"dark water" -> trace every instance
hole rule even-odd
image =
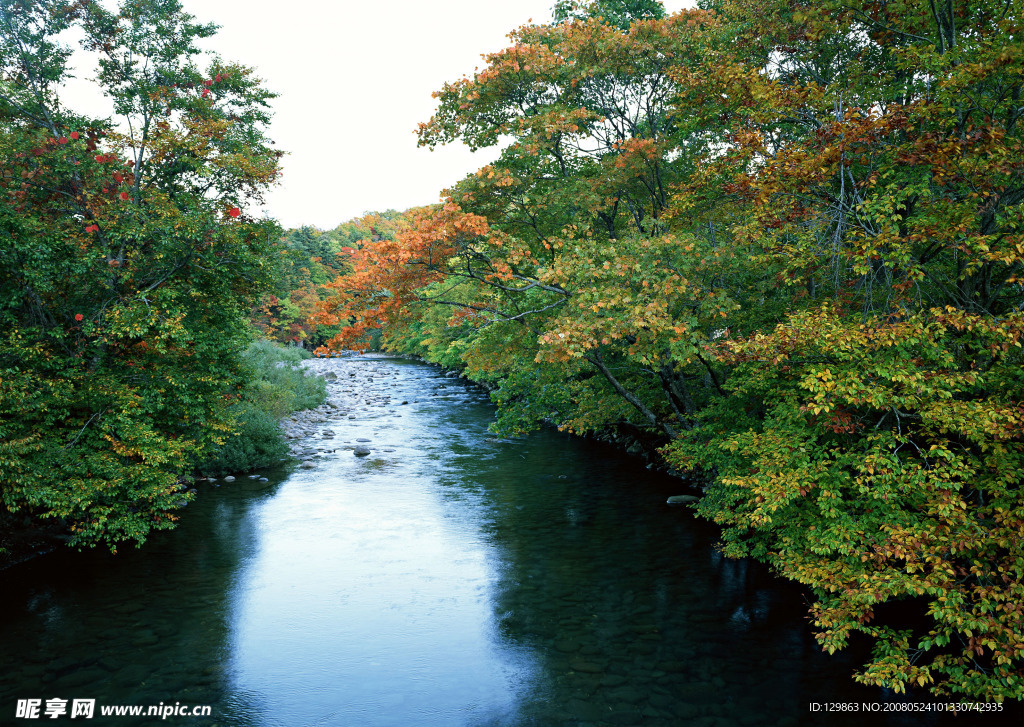
[[[753,564],[725,560],[714,551],[715,529],[664,502],[680,485],[646,471],[636,459],[549,431],[518,441],[495,441],[485,430],[493,414],[485,396],[416,363],[359,359],[337,361],[340,374],[359,367],[380,369],[366,394],[386,391],[409,406],[366,406],[350,417],[319,425],[336,431],[316,469],[278,472],[264,484],[247,479],[206,489],[183,513],[180,528],[118,555],[62,552],[0,573],[0,725],[40,723],[224,725],[272,727],[470,725],[850,725],[1010,724],[1010,715],[897,716],[812,712],[808,703],[870,703],[889,699],[886,693],[853,685],[854,659],[821,655],[807,629],[805,596]],[[15,719],[17,700],[96,699],[95,718]],[[211,705],[211,717],[101,717],[100,705],[162,705]],[[373,454],[362,459],[342,447],[369,438]]]

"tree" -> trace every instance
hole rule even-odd
[[[1021,549],[1024,394],[1021,351],[1024,317],[1022,218],[1024,157],[1019,128],[1022,61],[1019,8],[1007,2],[925,4],[840,1],[812,4],[716,0],[667,18],[608,22],[602,7],[560,3],[557,24],[519,28],[509,49],[486,56],[486,69],[441,88],[435,117],[420,127],[421,144],[462,142],[475,149],[512,138],[498,160],[448,189],[444,205],[420,211],[397,239],[353,254],[354,273],[335,282],[324,320],[348,325],[333,343],[357,345],[382,327],[384,344],[419,353],[492,383],[502,428],[518,431],[546,421],[578,432],[632,426],[660,445],[667,462],[704,483],[699,513],[722,524],[725,553],[759,558],[810,589],[819,641],[826,650],[842,649],[854,632],[868,636],[876,649],[858,679],[899,691],[926,687],[936,694],[999,700],[1024,696],[1024,554]],[[917,616],[904,624],[890,615],[897,602]]]
[[[668,112],[674,86],[668,72],[693,54],[691,38],[710,17],[700,10],[663,21],[636,22],[626,31],[593,18],[582,22],[519,29],[510,48],[487,57],[489,66],[472,79],[444,85],[435,117],[420,127],[421,144],[431,145],[461,140],[473,148],[494,144],[504,134],[515,139],[496,162],[447,191],[448,202],[432,216],[423,213],[406,243],[395,246],[387,266],[366,260],[367,278],[346,278],[344,285],[358,281],[368,292],[342,296],[343,300],[380,301],[379,311],[349,312],[372,327],[415,297],[409,288],[435,280],[464,281],[457,289],[438,287],[436,297],[420,301],[462,308],[458,318],[532,339],[534,363],[560,365],[570,358],[581,360],[579,383],[593,390],[588,402],[619,394],[633,407],[635,423],[658,428],[671,437],[693,399],[686,382],[706,377],[706,365],[692,355],[690,371],[669,361],[678,338],[707,339],[711,318],[734,306],[704,286],[693,286],[679,267],[650,265],[656,254],[672,250],[673,260],[688,269],[699,237],[659,245],[671,186],[693,158],[674,135],[677,121]],[[599,428],[612,423],[602,415],[621,412],[599,405],[586,416],[555,420],[571,428]],[[471,345],[461,355],[472,369],[480,359]],[[410,274],[414,265],[431,271],[425,278]],[[666,307],[651,298],[656,289],[668,298]],[[401,278],[401,284],[380,279],[389,272]],[[704,322],[694,328],[695,312]]]
[[[0,488],[4,510],[62,522],[72,545],[142,541],[149,531],[172,526],[175,509],[188,500],[179,480],[232,429],[231,403],[241,382],[236,353],[248,335],[244,316],[264,288],[269,242],[279,234],[274,223],[250,220],[239,210],[276,180],[280,155],[263,135],[271,97],[248,68],[215,59],[203,73],[196,67],[196,41],[213,35],[215,27],[196,24],[175,0],[131,0],[112,13],[98,3],[4,0],[0,29],[0,149],[5,171],[0,183],[0,220],[8,242],[0,248],[0,311],[5,336],[0,348]],[[100,54],[97,88],[112,99],[117,121],[87,118],[60,104],[59,89],[70,72],[60,34],[71,26],[83,30],[86,46]]]
[[[594,2],[583,2],[579,0],[557,0],[552,10],[553,24],[576,20],[586,20],[592,18],[600,18],[609,24],[624,30],[628,30],[632,22],[644,19],[661,19],[665,17],[664,7],[659,0],[598,0]]]
[[[709,179],[719,180],[747,213],[734,230],[792,296],[784,317],[773,325],[716,342],[712,353],[729,370],[728,397],[702,412],[703,425],[669,445],[668,458],[680,468],[712,470],[715,480],[699,510],[723,525],[727,553],[756,555],[813,590],[819,639],[829,651],[844,647],[853,631],[874,639],[874,656],[858,679],[898,690],[927,685],[936,693],[1020,699],[1024,624],[1015,605],[1024,594],[1019,537],[1024,507],[1021,497],[1022,335],[1021,243],[1022,153],[1016,100],[1020,91],[1019,15],[1006,3],[977,3],[936,6],[845,2],[793,7],[785,2],[766,17],[763,6],[739,1],[714,4],[727,21],[714,66],[680,70],[685,98],[726,101],[708,113],[727,117],[733,132],[702,175],[683,188],[679,201],[700,193]],[[887,603],[916,604],[919,620],[909,625],[886,622]]]

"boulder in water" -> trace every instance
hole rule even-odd
[[[679,495],[675,496],[670,496],[667,500],[667,504],[672,505],[678,505],[694,503],[699,501],[699,497],[691,495]]]

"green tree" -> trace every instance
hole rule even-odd
[[[587,2],[586,0],[558,0],[552,9],[553,21],[555,23],[601,17],[604,21],[621,29],[628,30],[632,22],[644,19],[662,19],[665,15],[663,4],[658,0],[599,0]]]
[[[272,97],[247,68],[216,59],[204,70],[198,69],[196,41],[213,35],[215,27],[196,23],[175,0],[129,0],[111,12],[98,3],[4,0],[0,19],[0,152],[5,170],[0,182],[0,220],[6,241],[0,248],[0,491],[4,514],[25,514],[61,522],[75,545],[143,541],[149,531],[173,526],[174,511],[187,496],[179,491],[181,477],[218,445],[233,426],[231,404],[243,379],[237,355],[249,334],[245,318],[273,269],[268,260],[269,244],[281,234],[274,223],[251,220],[240,211],[277,179],[279,154],[263,134]],[[100,55],[96,89],[113,100],[114,119],[90,119],[61,104],[60,85],[70,75],[62,33],[72,26],[82,29],[86,46]]]
[[[502,428],[516,431],[548,421],[576,432],[631,425],[662,444],[666,460],[705,485],[698,512],[722,525],[725,553],[760,558],[814,593],[812,613],[822,647],[841,650],[855,632],[871,639],[875,653],[856,678],[868,684],[995,700],[1024,696],[1024,557],[1022,543],[1024,264],[1020,9],[1013,3],[828,2],[809,4],[716,0],[667,18],[608,23],[598,7],[563,6],[565,23],[521,28],[481,72],[441,88],[435,117],[420,127],[421,144],[462,142],[475,149],[512,137],[499,159],[448,189],[445,204],[414,213],[409,230],[352,256],[353,273],[335,282],[322,320],[347,325],[334,344],[357,345],[381,328],[384,342],[466,370],[493,385]],[[909,625],[887,619],[887,606],[899,602],[918,615]]]

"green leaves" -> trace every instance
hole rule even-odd
[[[402,235],[352,255],[354,273],[336,281],[322,321],[347,324],[335,344],[362,345],[382,327],[384,344],[459,368],[494,387],[501,430],[514,432],[546,422],[577,432],[632,427],[661,442],[667,463],[705,485],[698,512],[720,524],[725,554],[760,558],[814,593],[813,616],[822,648],[834,653],[860,632],[876,647],[859,680],[888,688],[994,700],[1021,697],[1024,628],[1016,605],[1024,596],[1021,476],[1023,470],[1024,149],[1021,136],[1019,14],[1004,3],[951,4],[827,2],[810,5],[724,0],[666,18],[629,23],[605,10],[643,11],[644,3],[559,3],[556,24],[521,28],[480,73],[442,87],[435,116],[420,128],[421,144],[463,142],[474,148],[512,139],[498,161],[452,186],[443,205],[417,213]],[[884,604],[901,601],[918,614],[910,628],[886,623]]]
[[[257,197],[275,177],[277,154],[262,137],[262,108],[269,97],[242,67],[218,63],[215,67],[220,106],[185,92],[181,82],[194,74],[194,42],[214,29],[194,24],[175,1],[126,2],[116,15],[93,3],[27,9],[18,5],[0,28],[4,52],[1,97],[9,101],[0,121],[0,151],[9,174],[0,179],[0,218],[8,236],[0,252],[0,322],[9,333],[0,346],[0,426],[5,442],[0,480],[5,516],[16,513],[61,521],[73,545],[92,545],[144,540],[149,531],[173,526],[175,511],[187,501],[181,480],[229,431],[233,421],[228,408],[243,375],[237,357],[249,334],[244,317],[268,284],[266,257],[279,231],[273,222],[255,223],[226,214],[235,204]],[[63,54],[43,47],[54,32],[80,22],[91,47],[102,55],[98,90],[110,94],[125,124],[117,130],[63,108],[55,94],[31,78],[63,79]]]

